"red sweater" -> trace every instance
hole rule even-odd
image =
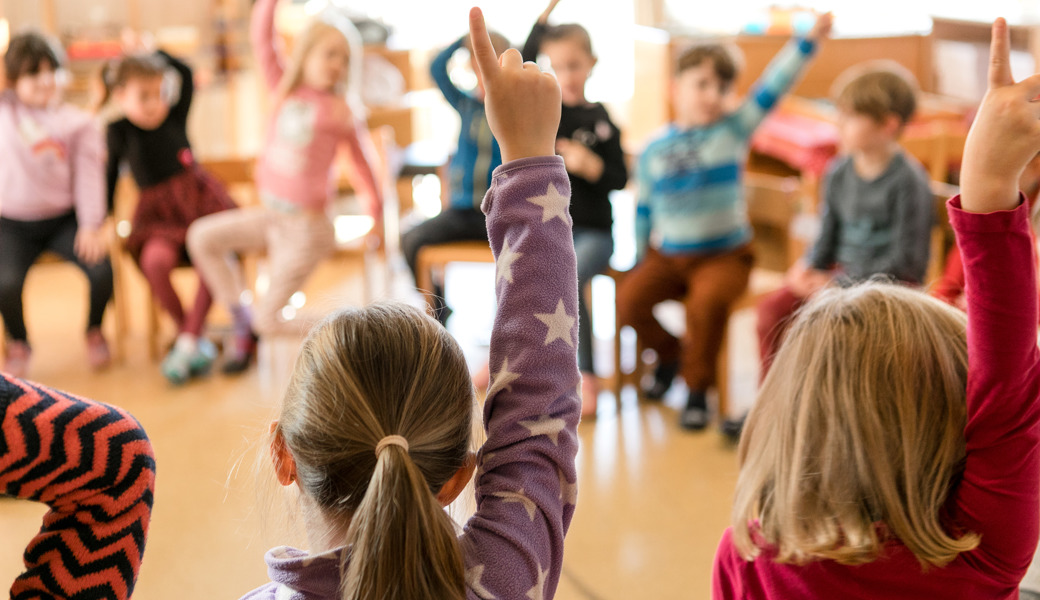
[[[1040,522],[1040,430],[1040,370],[1037,337],[1036,271],[1026,203],[1011,211],[975,215],[961,210],[959,196],[949,201],[949,214],[957,236],[967,280],[969,371],[967,389],[966,461],[963,477],[948,499],[947,510],[955,527],[982,535],[979,548],[960,556],[944,568],[924,572],[908,548],[892,540],[882,558],[861,566],[844,566],[832,561],[820,561],[801,566],[773,563],[767,548],[756,561],[747,562],[736,553],[730,528],[725,532],[716,555],[713,582],[714,599],[796,598],[801,599],[996,599],[1018,599],[1018,585],[1034,555]]]

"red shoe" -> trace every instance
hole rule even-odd
[[[252,362],[255,357],[257,349],[258,337],[255,333],[250,332],[247,336],[241,337],[237,337],[230,348],[225,351],[225,357],[221,369],[224,374],[237,374],[246,370]]]
[[[6,345],[6,358],[3,369],[4,372],[16,378],[23,378],[27,375],[31,354],[31,349],[27,342],[21,341],[8,341]]]
[[[107,342],[99,327],[88,330],[86,338],[88,363],[91,369],[95,371],[99,371],[108,367],[111,363],[111,353]]]

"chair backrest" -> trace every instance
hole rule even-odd
[[[229,193],[240,206],[254,206],[259,204],[259,195],[256,187],[255,178],[256,159],[251,158],[234,158],[200,161],[200,167],[225,185]]]
[[[748,219],[754,231],[753,249],[756,259],[756,267],[777,271],[786,271],[797,259],[791,228],[793,220],[799,212],[799,194],[800,186],[798,178],[751,173],[746,173],[744,187]]]
[[[959,193],[959,187],[942,182],[932,181],[931,186],[933,198],[933,207],[935,220],[931,232],[930,253],[925,282],[929,286],[942,276],[948,254],[955,242],[954,233],[950,224],[946,207],[947,200]]]

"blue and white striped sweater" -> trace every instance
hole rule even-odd
[[[789,90],[806,66],[814,50],[813,42],[795,39],[783,48],[751,89],[746,100],[736,111],[707,126],[684,130],[672,125],[646,148],[640,159],[638,170],[638,195],[636,221],[637,256],[641,260],[649,244],[666,254],[684,254],[718,252],[736,248],[750,241],[751,237],[742,190],[743,174],[751,135],[781,96]]]

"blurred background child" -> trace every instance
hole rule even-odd
[[[602,104],[588,102],[585,93],[586,84],[597,62],[588,31],[578,23],[550,26],[547,19],[560,0],[552,0],[535,24],[524,46],[523,57],[525,61],[535,61],[540,53],[546,56],[560,85],[562,94],[562,113],[556,144],[557,153],[564,158],[572,190],[570,209],[573,236],[578,267],[579,327],[578,361],[582,376],[582,390],[583,416],[594,416],[599,388],[593,361],[593,329],[585,290],[592,277],[606,270],[613,252],[611,191],[624,188],[629,178],[621,144],[621,133]]]
[[[330,171],[338,149],[347,151],[355,177],[352,183],[360,191],[368,211],[380,227],[382,196],[371,167],[374,153],[363,115],[355,113],[348,101],[346,85],[352,68],[352,57],[361,50],[339,28],[316,19],[295,41],[291,59],[282,56],[274,26],[277,0],[259,0],[252,10],[251,42],[263,79],[274,96],[274,108],[257,168],[257,183],[263,205],[223,213],[199,221],[190,231],[189,242],[191,255],[218,300],[228,308],[234,319],[234,342],[226,348],[222,371],[235,374],[247,368],[256,350],[258,335],[304,332],[313,322],[306,319],[287,321],[280,314],[291,296],[302,286],[318,264],[335,249],[335,234],[327,210],[331,198]],[[268,288],[255,306],[255,312],[243,302],[241,266],[229,254],[267,250],[270,276]]]
[[[88,362],[93,369],[104,368],[110,361],[109,347],[101,331],[102,318],[113,291],[112,269],[108,256],[108,241],[102,226],[105,220],[104,149],[102,135],[89,114],[62,102],[58,81],[62,66],[59,50],[40,34],[26,33],[12,37],[4,58],[6,89],[0,88],[0,277],[0,309],[7,337],[4,371],[15,376],[26,376],[32,355],[24,319],[22,296],[26,274],[43,251],[50,251],[75,264],[88,277],[90,301],[86,334]]]
[[[189,225],[202,216],[229,209],[235,206],[222,184],[201,169],[195,160],[187,134],[187,120],[194,92],[193,72],[185,63],[162,51],[142,53],[140,44],[131,42],[128,46],[137,51],[118,60],[107,68],[107,86],[124,117],[109,124],[107,132],[108,154],[107,171],[109,206],[113,206],[121,165],[125,161],[139,189],[139,196],[126,246],[147,280],[154,296],[174,321],[179,335],[161,364],[162,373],[171,383],[179,384],[210,369],[216,353],[214,346],[201,335],[212,301],[209,290],[201,278],[193,305],[186,311],[172,284],[171,275],[174,268],[189,263],[185,242]],[[170,68],[177,74],[179,93],[173,98],[164,84]]]

